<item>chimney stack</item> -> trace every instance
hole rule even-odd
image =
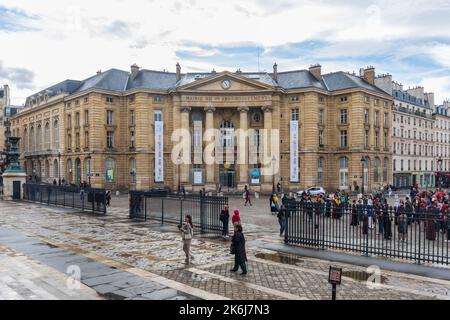
[[[363,79],[369,83],[373,85],[375,85],[375,68],[371,66],[370,66],[365,69],[364,68],[363,75]]]
[[[320,81],[321,79],[321,65],[319,64],[314,64],[316,65],[311,65],[309,69],[310,73],[312,73],[315,78]]]
[[[177,61],[176,68],[176,80],[177,82],[181,80],[181,67],[179,63]]]
[[[275,81],[279,80],[278,79],[277,63],[275,62],[273,66],[273,76],[272,76]]]
[[[131,79],[134,80],[139,72],[140,68],[136,63],[131,66]]]

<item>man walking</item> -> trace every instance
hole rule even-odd
[[[222,222],[223,228],[222,234],[222,238],[226,240],[228,238],[228,234],[229,218],[230,217],[229,213],[229,209],[228,205],[226,205],[220,214],[220,221]]]

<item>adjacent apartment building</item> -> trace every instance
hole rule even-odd
[[[274,184],[281,183],[284,189],[294,191],[317,185],[322,186],[331,191],[336,189],[353,190],[364,183],[366,190],[392,182],[392,96],[375,85],[375,69],[369,66],[359,75],[342,72],[322,74],[321,65],[313,65],[307,70],[279,72],[276,63],[272,72],[228,72],[182,73],[178,63],[175,72],[146,70],[133,65],[129,71],[113,69],[98,73],[84,80],[66,80],[35,94],[27,99],[25,108],[12,118],[12,134],[21,137],[21,161],[27,172],[49,182],[60,177],[70,183],[89,182],[94,186],[112,189],[147,189],[157,187],[168,187],[175,189],[182,184],[186,190],[216,190],[220,185],[223,191],[241,189],[247,184],[255,191],[270,192]],[[191,135],[190,152],[192,163],[185,163],[171,157],[175,144],[170,137],[180,127]],[[208,128],[220,131],[214,153],[215,163],[205,163],[202,152],[208,143],[202,137]],[[271,149],[270,162],[262,162],[263,153],[273,143],[279,143],[279,149]],[[262,132],[279,133],[279,141],[269,142],[263,137]],[[249,136],[242,140],[235,136],[238,129],[249,130]],[[254,159],[238,163],[236,149],[244,148],[244,159]],[[266,168],[275,168],[275,175],[263,174]]]
[[[449,166],[448,151],[450,136],[448,132],[449,121],[443,107],[435,107],[434,94],[425,92],[423,87],[417,87],[405,90],[402,84],[393,81],[391,75],[380,75],[375,80],[376,85],[388,93],[392,95],[394,101],[392,122],[393,160],[393,177],[394,187],[405,188],[417,184],[420,188],[435,187],[435,181],[434,172],[439,170],[438,165],[442,162],[442,170],[448,170]]]

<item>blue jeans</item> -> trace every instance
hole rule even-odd
[[[286,225],[286,220],[284,219],[278,219],[280,226],[280,234],[281,236],[284,232]]]

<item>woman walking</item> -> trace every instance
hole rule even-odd
[[[227,239],[228,235],[229,216],[229,209],[228,205],[226,205],[220,214],[220,221],[221,221],[223,226],[222,233],[222,237],[225,239]]]
[[[235,229],[237,225],[241,225],[241,222],[239,210],[235,209],[237,210],[234,210],[234,213],[232,219],[232,223]]]
[[[229,271],[233,272],[237,272],[240,266],[242,270],[241,275],[247,275],[247,267],[246,263],[247,261],[245,245],[245,238],[243,234],[241,225],[236,225],[235,232],[232,239],[231,249],[231,253],[235,255],[235,263],[234,268]]]
[[[179,225],[179,230],[181,231],[183,243],[183,250],[186,256],[186,257],[185,261],[186,265],[190,265],[190,260],[194,258],[191,253],[190,251],[191,241],[192,240],[194,231],[193,230],[192,218],[191,215],[186,215],[184,224],[183,225]]]

